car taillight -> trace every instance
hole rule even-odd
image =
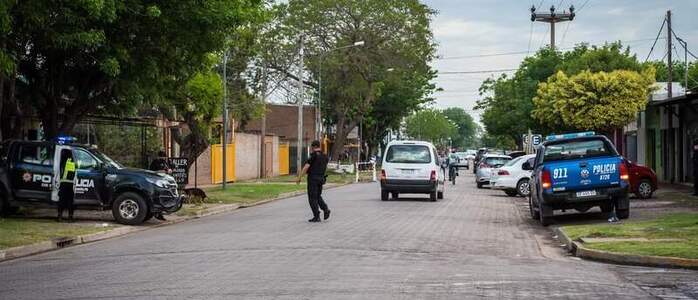
[[[499,176],[507,175],[511,175],[510,174],[508,171],[504,170],[499,170],[498,173]]]
[[[542,173],[541,180],[541,184],[542,188],[546,189],[551,188],[552,184],[550,173],[548,170],[543,170]]]
[[[381,181],[387,180],[385,179],[387,178],[386,173],[384,169],[381,169],[380,178]]]
[[[629,174],[628,169],[625,163],[621,162],[619,166],[620,175],[620,179],[625,181],[629,181]]]
[[[430,180],[432,181],[436,181],[436,171],[434,170],[431,171]]]

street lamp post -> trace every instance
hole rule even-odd
[[[227,165],[227,138],[228,120],[227,97],[227,69],[228,53],[229,52],[225,51],[223,59],[223,126],[222,165],[222,189],[226,189],[227,177],[226,169]]]
[[[316,115],[317,119],[316,121],[318,125],[316,135],[317,140],[320,140],[322,137],[322,132],[323,128],[321,112],[322,96],[322,65],[324,61],[325,56],[331,52],[334,51],[347,48],[364,46],[366,42],[362,41],[357,41],[359,42],[355,42],[351,45],[344,46],[332,49],[320,54],[320,58],[318,76],[318,107]]]

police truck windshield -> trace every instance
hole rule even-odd
[[[544,159],[546,161],[566,160],[584,158],[605,156],[614,155],[613,151],[609,148],[603,140],[599,139],[592,139],[590,140],[572,140],[565,142],[557,143],[546,145]]]
[[[430,149],[426,146],[420,145],[392,145],[388,150],[386,157],[386,161],[392,163],[430,163],[431,161]]]
[[[125,167],[109,157],[105,154],[95,150],[91,150],[90,152],[101,160],[108,165],[117,169],[122,169]]]

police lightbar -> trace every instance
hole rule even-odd
[[[59,136],[57,137],[56,138],[56,142],[60,144],[62,144],[73,143],[77,141],[77,138],[69,136]]]
[[[551,135],[546,137],[546,141],[553,141],[563,139],[569,139],[583,137],[592,136],[596,135],[594,131],[587,131],[589,132],[584,132],[574,133],[555,135]]]

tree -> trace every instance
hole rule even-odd
[[[560,52],[544,48],[538,51],[535,55],[525,58],[513,76],[502,75],[495,79],[491,78],[484,81],[480,89],[480,94],[486,96],[478,102],[475,108],[483,110],[481,120],[489,136],[506,136],[521,145],[521,136],[529,130],[543,134],[561,130],[557,127],[550,127],[548,123],[542,123],[532,117],[533,99],[537,94],[539,83],[544,82],[559,71],[571,76],[588,70],[592,72],[622,70],[640,71],[647,68],[638,62],[636,57],[630,54],[629,49],[622,46],[620,42],[605,43],[601,46],[590,46],[584,43],[576,46],[573,50],[566,52]]]
[[[293,79],[297,70],[293,68],[298,40],[289,38],[298,36],[302,33],[307,65],[310,73],[305,84],[317,89],[321,63],[322,73],[323,116],[336,128],[332,157],[336,158],[342,150],[348,133],[364,120],[382,93],[389,69],[418,71],[422,74],[429,74],[431,69],[428,63],[435,55],[435,46],[429,24],[434,11],[417,0],[396,1],[392,0],[314,0],[308,1],[292,0],[277,6],[278,26],[269,32],[269,59],[271,67]],[[364,47],[340,48],[360,41],[364,42]],[[417,84],[409,81],[402,84]]]
[[[386,79],[380,95],[364,119],[362,130],[362,136],[368,145],[369,149],[368,153],[372,153],[383,141],[383,137],[387,134],[389,130],[399,130],[402,120],[407,117],[425,105],[434,101],[428,96],[436,89],[435,85],[430,82],[433,77],[432,73],[423,73],[419,70],[393,70]]]
[[[442,112],[434,109],[427,109],[416,112],[405,120],[405,131],[408,136],[414,139],[422,140],[431,142],[436,145],[441,146],[448,146],[448,139],[452,137],[457,131],[456,125],[448,119],[445,116]]]
[[[476,145],[476,135],[477,125],[472,118],[464,109],[457,107],[452,107],[443,110],[443,114],[450,120],[455,123],[457,127],[457,131],[452,137],[452,143],[454,147],[467,148]]]
[[[661,82],[668,82],[668,68],[665,61],[650,61],[644,64],[646,67],[652,67],[656,69],[656,81]],[[688,90],[698,91],[698,62],[689,62],[688,69]],[[685,74],[686,67],[684,62],[674,61],[673,65],[672,80],[675,82],[680,82],[682,87],[686,87]]]
[[[69,0],[58,3],[44,0],[3,1],[4,9],[0,15],[0,63],[5,71],[0,83],[0,91],[6,86],[16,88],[15,93],[2,92],[3,118],[13,111],[17,103],[27,104],[32,110],[23,109],[22,113],[36,113],[41,120],[46,139],[62,133],[69,133],[79,120],[89,114],[131,114],[141,102],[158,103],[172,95],[176,87],[186,83],[203,69],[210,53],[221,50],[231,32],[248,21],[261,6],[261,0],[230,0],[226,1],[196,0],[165,1],[123,0],[88,1]],[[5,110],[6,104],[13,107],[9,112]]]
[[[545,83],[541,83],[537,95],[534,99],[534,105],[533,116],[543,124],[551,128],[567,128],[575,130],[596,130],[607,133],[616,128],[624,126],[636,118],[637,113],[645,108],[654,83],[654,69],[651,68],[641,73],[630,71],[620,70],[609,72],[599,72],[583,71],[576,75],[569,76],[561,71],[552,77]]]

